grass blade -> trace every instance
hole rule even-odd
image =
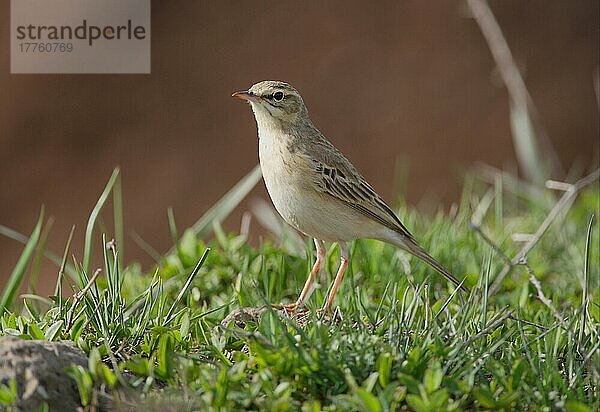
[[[8,238],[16,241],[26,245],[30,238],[4,225],[0,225],[0,235],[4,236]],[[53,252],[47,250],[43,250],[43,255],[58,267],[61,267],[62,258]],[[68,262],[64,268],[64,272],[68,274],[73,280],[77,280],[77,275],[75,270],[73,266]]]
[[[41,233],[33,260],[30,274],[29,283],[28,287],[31,292],[35,293],[36,288],[40,270],[42,258],[46,249],[47,240],[53,225],[54,220],[51,216],[42,229]]]
[[[44,217],[44,209],[42,208],[36,225],[29,239],[26,244],[23,252],[19,258],[16,265],[13,270],[0,299],[0,314],[12,304],[15,296],[21,285],[29,263],[33,255],[39,239]]]
[[[105,188],[92,211],[88,220],[85,235],[83,267],[84,272],[89,273],[90,269],[92,250],[92,246],[93,242],[92,237],[94,228],[100,212],[104,205],[116,182],[119,175],[119,170],[117,167],[113,172]]]
[[[121,175],[119,174],[115,181],[112,192],[113,198],[114,229],[115,235],[115,240],[118,248],[121,261],[125,262],[124,243],[124,236],[123,213],[122,191],[121,186]]]
[[[193,280],[197,274],[204,263],[208,254],[210,251],[210,249],[206,249],[203,254],[196,266],[190,274],[184,286],[180,291],[177,297],[172,304],[165,318],[165,321],[163,325],[167,324],[172,320],[172,316],[175,309],[178,304],[183,297],[183,296],[189,288]]]
[[[584,272],[584,276],[582,288],[581,322],[579,333],[579,340],[581,343],[586,327],[586,317],[588,310],[588,304],[589,296],[588,298],[589,277],[590,255],[591,251],[590,248],[592,237],[592,232],[595,215],[592,214],[589,221],[587,232],[586,242],[585,249]]]
[[[530,181],[542,184],[550,175],[548,171],[549,168],[542,157],[534,127],[532,123],[529,111],[525,104],[511,103],[510,108],[510,122],[514,146],[518,161],[524,173]]]
[[[179,237],[176,223],[173,210],[170,206],[167,210],[168,223],[173,244],[177,245]]]
[[[149,244],[136,232],[132,231],[130,235],[133,240],[136,244],[138,246],[149,256],[157,263],[161,261],[162,257],[158,251]]]
[[[532,182],[540,184],[550,176],[550,171],[556,159],[556,155],[546,136],[545,148],[541,146],[538,140],[545,136],[539,124],[539,116],[536,111],[524,81],[501,29],[492,11],[486,1],[476,0],[468,0],[467,3],[476,21],[480,28],[498,68],[499,73],[506,87],[510,97],[510,122],[515,150],[519,164],[527,178]]]
[[[64,277],[65,270],[67,263],[67,258],[69,253],[70,247],[74,232],[75,226],[73,225],[71,229],[63,255],[62,261],[59,269],[57,281],[54,294],[59,297],[59,307],[62,314],[62,281]]]

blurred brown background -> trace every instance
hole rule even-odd
[[[0,91],[0,223],[27,234],[32,230],[42,203],[56,220],[47,246],[61,255],[72,223],[78,226],[73,251],[80,259],[86,220],[114,166],[122,168],[126,229],[135,231],[161,252],[170,246],[165,209],[172,205],[180,229],[189,226],[258,161],[256,127],[249,107],[229,97],[231,93],[264,79],[287,80],[301,90],[315,124],[353,161],[387,200],[392,201],[394,172],[398,159],[410,162],[406,198],[416,205],[424,196],[447,205],[460,195],[460,171],[479,160],[499,167],[515,163],[508,117],[508,99],[482,34],[462,1],[312,2],[253,1],[241,2],[153,1],[152,6],[152,75],[10,75],[9,46],[9,0],[0,5]],[[576,163],[588,167],[598,160],[598,106],[593,84],[599,62],[599,1],[502,0],[490,3],[522,72],[545,127],[566,169]],[[10,239],[0,238],[0,285],[4,284],[23,247]],[[127,237],[127,258],[149,264],[150,259]],[[49,264],[44,266],[42,276],[53,285],[57,269]],[[239,212],[226,223],[229,229],[239,228]],[[252,196],[266,196],[262,183]]]

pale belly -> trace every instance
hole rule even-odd
[[[259,142],[259,154],[261,167],[266,187],[275,208],[286,222],[304,234],[318,239],[330,241],[347,241],[362,237],[369,237],[373,222],[363,215],[327,194],[318,192],[311,182],[315,177],[304,162],[301,157],[289,154],[286,148],[261,138]]]

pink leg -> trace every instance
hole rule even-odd
[[[317,252],[317,258],[300,295],[295,303],[283,305],[284,304],[272,305],[276,308],[285,310],[289,314],[293,314],[299,308],[303,307],[315,288],[314,280],[321,267],[325,257],[325,247],[323,241],[316,239],[314,239]]]
[[[332,303],[336,293],[342,280],[344,274],[347,268],[349,259],[349,252],[347,244],[344,242],[339,242],[340,249],[341,255],[341,263],[336,275],[334,282],[328,297],[325,305],[323,309],[324,311],[331,312]]]
[[[323,242],[317,239],[314,239],[315,247],[316,245],[317,257],[315,263],[300,295],[296,302],[296,307],[303,307],[307,300],[315,289],[313,283],[316,275],[319,271],[325,256],[325,248]]]

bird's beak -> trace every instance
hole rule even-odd
[[[237,99],[245,100],[249,101],[255,97],[256,97],[253,92],[249,91],[240,91],[232,94],[232,97],[239,98]]]

